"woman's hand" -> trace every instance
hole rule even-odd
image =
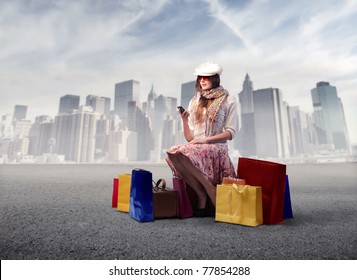
[[[187,110],[183,110],[185,111],[181,114],[181,117],[184,122],[188,122],[188,118],[190,114],[189,113]]]
[[[192,139],[189,143],[194,144],[200,144],[219,143],[226,143],[227,141],[232,139],[232,136],[230,132],[229,131],[225,131],[225,132],[212,136],[207,137],[203,138],[196,139]]]
[[[191,144],[205,144],[209,143],[207,139],[208,138],[201,138],[197,139],[194,139],[189,142]]]

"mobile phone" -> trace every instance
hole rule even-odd
[[[182,106],[178,106],[177,108],[179,111],[181,115],[185,110]]]

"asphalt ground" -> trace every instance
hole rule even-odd
[[[338,163],[336,164],[321,164],[287,165],[290,182],[290,187],[294,218],[285,220],[283,224],[251,227],[215,222],[214,217],[179,219],[162,219],[147,223],[140,223],[130,218],[129,214],[119,212],[111,207],[112,184],[113,178],[122,173],[130,173],[133,168],[139,167],[152,171],[155,179],[164,178],[171,184],[171,173],[167,165],[141,164],[115,165],[0,165],[0,260],[38,260],[141,260],[175,259],[260,260],[328,260],[357,260],[357,163]]]

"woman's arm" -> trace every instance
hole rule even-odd
[[[217,134],[213,136],[206,137],[204,138],[194,139],[190,141],[189,142],[193,144],[199,144],[218,143],[223,143],[227,141],[232,139],[232,135],[230,131],[227,130],[219,134]]]
[[[233,96],[229,96],[225,105],[226,107],[227,105],[227,114],[226,121],[223,132],[215,135],[199,139],[195,139],[189,142],[194,144],[213,143],[223,143],[234,138],[237,122],[237,107],[235,98]]]
[[[189,142],[194,139],[193,138],[192,132],[191,130],[188,123],[189,112],[186,109],[181,115],[182,120],[183,124],[183,127],[185,139]]]

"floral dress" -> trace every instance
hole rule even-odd
[[[167,150],[167,153],[173,155],[182,154],[190,160],[194,166],[209,178],[213,185],[221,184],[223,177],[236,177],[236,172],[229,155],[227,143],[203,144],[192,144],[189,143],[181,145],[176,145]],[[234,137],[237,119],[237,115],[236,102],[233,96],[228,95],[222,104],[217,116],[217,120],[214,130],[216,135],[227,130],[232,134],[232,138]],[[198,124],[195,121],[194,117],[193,98],[189,105],[188,110],[190,114],[189,120],[189,126],[195,139],[206,137],[207,133],[206,132],[207,126],[205,122]],[[172,170],[175,176],[182,178],[169,158],[165,159]],[[205,109],[202,113],[208,115]]]

